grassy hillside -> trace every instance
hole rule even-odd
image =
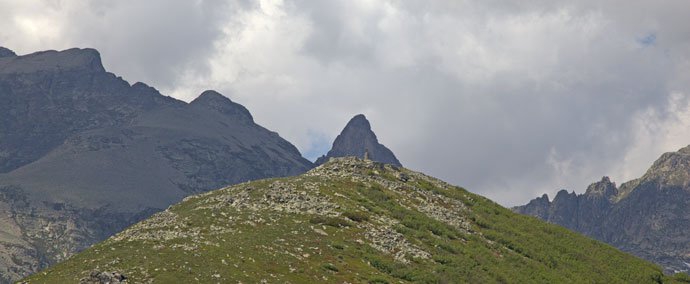
[[[52,283],[75,282],[88,278],[92,271],[118,272],[127,276],[129,283],[238,283],[285,283],[323,282],[332,283],[403,283],[407,282],[446,283],[468,282],[475,283],[564,283],[655,283],[677,281],[663,275],[661,268],[601,243],[530,217],[515,214],[487,199],[428,176],[401,168],[350,158],[333,160],[301,176],[245,183],[189,198],[56,266],[25,279],[29,283]]]

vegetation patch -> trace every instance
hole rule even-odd
[[[349,227],[353,224],[348,221],[344,219],[336,217],[318,216],[313,216],[309,221],[310,223],[324,225],[338,228],[345,227]]]
[[[369,214],[366,213],[361,211],[345,211],[342,215],[349,219],[356,222],[361,222],[368,221],[369,219]]]
[[[327,270],[335,272],[339,272],[339,269],[332,264],[330,263],[326,263],[328,264],[324,264],[323,267],[324,268]]]

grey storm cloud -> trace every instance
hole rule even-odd
[[[248,107],[258,122],[293,142],[310,159],[326,152],[330,143],[352,115],[365,113],[382,143],[390,147],[405,166],[448,180],[507,205],[518,205],[546,192],[551,195],[561,188],[582,192],[588,184],[607,174],[620,183],[640,175],[659,154],[690,144],[690,29],[688,1],[382,1],[349,0],[319,1],[296,0],[228,1],[0,1],[0,44],[21,53],[78,46],[100,49],[106,68],[132,82],[142,81],[160,89],[165,94],[189,101],[205,89],[215,89]]]
[[[167,1],[163,0],[141,1],[128,0],[122,1],[93,0],[88,1],[0,1],[0,12],[3,31],[0,40],[11,45],[14,41],[20,41],[16,46],[9,46],[22,54],[47,49],[64,49],[74,47],[95,47],[104,55],[103,59],[110,71],[134,81],[153,82],[160,88],[172,88],[176,83],[176,78],[187,69],[193,69],[202,73],[206,72],[208,56],[214,49],[213,44],[221,34],[222,24],[233,16],[228,11],[246,6],[240,2],[212,1]]]

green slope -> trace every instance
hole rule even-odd
[[[446,283],[468,282],[475,283],[596,283],[654,283],[676,281],[663,276],[661,268],[604,244],[534,218],[515,214],[489,200],[425,175],[404,169],[351,158],[333,160],[301,176],[245,183],[189,198],[56,266],[25,279],[29,283],[48,283],[77,282],[96,270],[126,274],[130,283],[256,283],[262,281],[273,283],[325,282],[330,283],[403,283],[407,282]]]

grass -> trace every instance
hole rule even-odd
[[[343,227],[350,227],[352,224],[346,220],[336,217],[314,216],[308,221],[313,224],[318,224],[325,225],[338,228]]]
[[[343,213],[343,216],[355,222],[362,222],[369,221],[369,214],[366,213],[361,211],[347,211]]]
[[[458,187],[441,188],[431,179],[416,178],[405,184],[406,188],[389,188],[375,181],[354,181],[349,178],[317,176],[268,180],[251,183],[250,200],[258,204],[274,180],[293,184],[299,190],[308,190],[308,184],[317,184],[309,192],[310,196],[322,197],[337,205],[338,216],[326,216],[307,212],[289,213],[268,209],[253,211],[224,206],[217,208],[205,208],[216,198],[243,191],[241,186],[221,190],[193,198],[172,207],[170,211],[176,214],[178,222],[186,231],[199,230],[193,242],[188,238],[168,240],[158,239],[116,241],[112,239],[97,245],[56,266],[25,279],[29,283],[77,282],[95,267],[122,272],[134,283],[152,280],[162,283],[186,283],[191,282],[214,283],[237,282],[254,283],[260,281],[302,283],[318,282],[339,283],[457,283],[563,283],[584,282],[607,283],[690,283],[688,275],[664,276],[658,266],[619,251],[612,247],[534,218],[515,214],[493,202]],[[406,257],[407,262],[397,261],[393,255],[376,249],[367,237],[368,225],[382,226],[379,220],[394,220],[389,225],[410,244],[430,254],[430,259]],[[414,197],[414,188],[441,197],[457,201],[468,208],[460,214],[470,223],[471,230],[462,230],[414,209],[421,202]],[[395,181],[395,175],[388,170],[377,169],[378,174],[366,169],[360,173],[366,177]],[[174,223],[168,229],[151,229],[155,234],[163,235],[162,230],[176,231]],[[438,202],[437,206],[449,206],[443,202]],[[183,248],[195,244],[193,250]]]

